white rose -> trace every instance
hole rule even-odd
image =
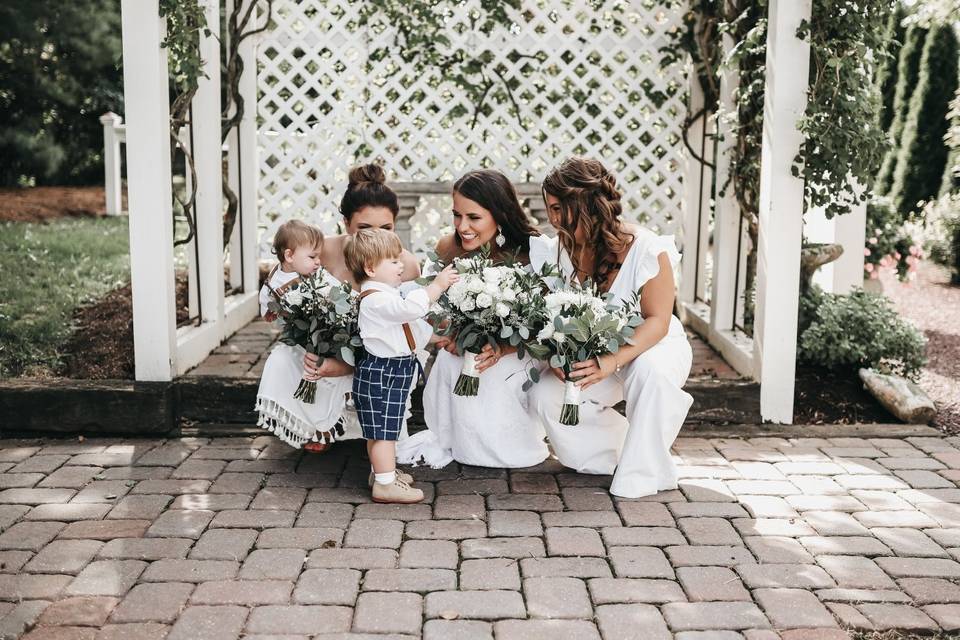
[[[500,294],[501,297],[504,301],[511,302],[515,301],[517,298],[517,293],[512,289],[508,288],[503,290]]]
[[[466,288],[469,292],[474,293],[480,293],[484,291],[484,284],[482,280],[474,276],[471,276],[467,283]]]
[[[539,341],[543,341],[551,338],[555,331],[554,325],[551,323],[547,323],[539,332],[535,338]]]
[[[501,270],[495,267],[487,267],[483,269],[483,279],[489,283],[500,283],[502,276]]]
[[[507,317],[510,313],[510,309],[508,305],[499,302],[496,306],[496,314],[500,317]]]
[[[475,304],[473,298],[465,298],[460,302],[458,306],[461,311],[470,311],[476,309]]]
[[[486,293],[480,293],[476,298],[476,306],[479,308],[486,308],[490,307],[493,302],[492,296]]]
[[[289,304],[293,306],[299,306],[303,301],[303,294],[298,290],[294,289],[285,293],[283,297],[285,301]]]
[[[552,336],[553,340],[558,343],[562,343],[565,339],[565,335],[561,332],[555,330]]]

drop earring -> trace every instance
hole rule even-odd
[[[502,229],[500,225],[497,225],[497,229],[498,231],[495,237],[494,241],[498,247],[503,247],[506,242],[506,239],[502,232]]]

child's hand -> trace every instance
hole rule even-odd
[[[455,270],[454,266],[451,264],[445,267],[435,278],[432,284],[437,285],[440,291],[445,291],[453,284],[459,280],[459,273]]]

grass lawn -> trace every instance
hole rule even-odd
[[[0,377],[54,375],[61,366],[61,350],[71,332],[73,311],[80,306],[129,281],[128,229],[126,217],[112,218],[65,218],[42,224],[16,222],[0,223],[0,315]]]

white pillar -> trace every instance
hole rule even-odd
[[[241,234],[239,245],[242,253],[242,284],[244,292],[255,293],[259,292],[259,277],[257,248],[258,232],[258,183],[259,175],[257,117],[257,40],[259,36],[245,38],[239,47],[239,54],[246,64],[240,77],[239,88],[245,102],[244,114],[240,122],[235,142],[237,149],[239,188],[237,192],[240,203],[240,218],[239,223]],[[251,28],[258,23],[257,7],[254,7],[250,22]],[[245,6],[251,2],[255,4],[257,0],[244,0]]]
[[[739,74],[736,69],[722,68],[720,83],[719,110],[722,118],[717,125],[717,130],[721,135],[717,151],[717,188],[726,187],[723,195],[717,195],[713,239],[714,240],[710,308],[711,331],[728,331],[732,329],[737,294],[735,282],[739,257],[737,249],[740,230],[740,220],[741,214],[732,183],[728,181],[732,152],[736,142],[736,132],[729,121],[736,118],[737,108],[735,97],[739,82]],[[733,44],[731,36],[723,35],[723,49],[727,52],[731,51]]]
[[[121,124],[122,118],[115,113],[107,112],[99,118],[104,130],[104,145],[105,193],[106,215],[111,216],[121,215],[122,210],[121,185],[121,166],[120,143],[119,137],[115,128]]]
[[[792,175],[792,165],[802,139],[796,123],[806,110],[810,44],[796,37],[800,23],[811,18],[811,0],[771,0],[769,10],[759,212],[758,282],[754,341],[761,385],[761,415],[764,420],[791,424],[793,417],[800,254],[803,226],[803,179]]]
[[[200,55],[203,65],[191,111],[193,153],[197,175],[195,211],[197,232],[198,272],[201,323],[222,324],[224,304],[224,271],[222,227],[222,155],[220,137],[221,102],[220,83],[219,4],[216,0],[204,0],[203,4],[210,36],[200,36]]]
[[[164,381],[171,379],[176,347],[174,268],[173,264],[168,80],[167,53],[160,45],[165,36],[165,22],[159,16],[158,0],[121,0],[124,91],[127,126],[127,157],[130,251],[135,362],[136,380]]]
[[[840,294],[850,293],[852,289],[863,285],[864,254],[866,227],[866,202],[859,202],[852,207],[850,213],[835,218],[835,241],[843,246],[844,252],[836,262],[832,263],[833,269],[833,292]],[[863,187],[858,185],[857,192],[862,192]]]
[[[686,150],[686,163],[684,177],[684,196],[681,234],[683,257],[679,294],[680,301],[692,305],[698,298],[703,298],[705,291],[705,260],[709,243],[709,221],[711,214],[711,190],[713,171],[711,167],[701,162]],[[691,124],[688,133],[690,143],[702,157],[708,160],[712,157],[713,141],[708,135],[712,114],[706,113]],[[704,99],[702,89],[695,73],[690,72],[690,82],[689,113],[696,113],[703,108]]]

